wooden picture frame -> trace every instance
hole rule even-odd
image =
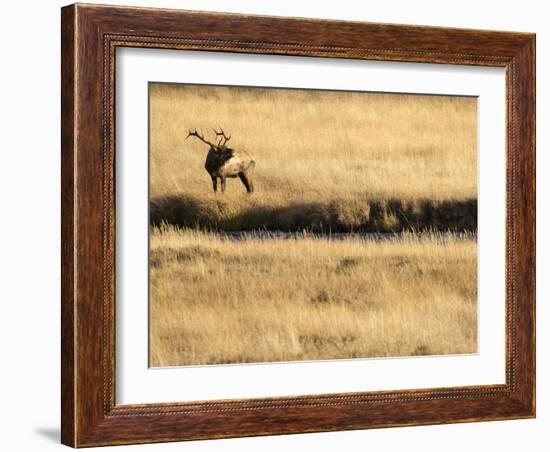
[[[62,9],[62,363],[62,443],[77,447],[359,429],[396,426],[527,418],[535,417],[535,34],[227,14],[75,4]],[[115,400],[115,133],[115,50],[119,47],[139,47],[321,57],[502,67],[506,70],[506,383],[501,385],[461,387],[200,402],[180,402],[140,405],[116,405]]]

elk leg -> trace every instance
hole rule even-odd
[[[252,180],[253,178],[255,166],[255,162],[251,161],[249,166],[243,172],[248,184],[247,189],[248,193],[252,193],[254,192],[254,188]]]
[[[221,177],[221,189],[222,193],[225,193],[226,182],[226,178],[225,177]]]
[[[237,174],[244,185],[248,193],[252,193],[254,191],[253,186],[251,182],[247,176],[246,173],[242,172],[241,172]]]
[[[213,192],[214,191],[216,194],[217,190],[217,179],[216,177],[212,177]]]

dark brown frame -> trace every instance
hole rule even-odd
[[[62,8],[62,367],[62,443],[75,447],[338,430],[476,421],[535,417],[535,34],[226,14],[76,4]],[[119,406],[115,404],[114,318],[115,314],[114,101],[115,48],[123,46],[309,56],[505,67],[506,73],[507,136],[506,153],[507,176],[506,239],[506,383],[501,385],[337,394],[311,396]]]

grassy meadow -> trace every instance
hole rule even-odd
[[[236,241],[205,232],[167,227],[153,229],[151,237],[151,306],[150,365],[156,367],[189,364],[207,364],[467,353],[476,352],[476,325],[476,241],[441,234],[431,234],[423,237],[407,234],[397,240],[380,243],[354,240],[333,241],[312,237],[282,240],[252,238]]]
[[[475,230],[477,219],[477,102],[475,98],[387,94],[150,84],[150,176],[151,216],[153,224],[158,225],[164,221],[184,227],[198,226],[224,230],[235,230],[264,228],[285,230],[396,231],[413,228]],[[208,147],[198,140],[185,138],[189,129],[199,128],[211,141],[215,138],[212,129],[220,126],[231,135],[230,146],[249,152],[257,161],[254,180],[258,195],[246,197],[244,188],[238,179],[229,180],[224,197],[212,194],[210,177],[203,167]]]
[[[465,353],[476,352],[477,322],[477,99],[460,97],[160,84],[149,84],[150,105],[150,366],[163,366]],[[197,129],[212,142],[220,125],[231,136],[230,147],[250,153],[256,161],[253,194],[247,194],[239,179],[228,179],[226,194],[213,193],[210,177],[204,167],[208,146],[196,139],[185,139],[189,129]],[[357,233],[396,233],[391,240],[375,241],[361,239]],[[293,239],[266,237],[265,231],[299,232]],[[236,241],[222,233],[229,231],[250,232]],[[351,234],[347,240],[330,240],[328,233]]]

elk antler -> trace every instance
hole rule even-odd
[[[218,146],[225,147],[227,143],[231,138],[231,136],[227,137],[224,132],[222,128],[220,126],[220,132],[219,132],[214,129],[214,133],[215,132],[217,137],[221,137],[218,143]],[[222,142],[223,140],[223,144]]]
[[[212,143],[204,139],[204,137],[198,133],[196,129],[193,131],[189,130],[186,139],[190,137],[191,136],[195,136],[206,144],[207,144],[212,147],[214,147],[216,146]]]

